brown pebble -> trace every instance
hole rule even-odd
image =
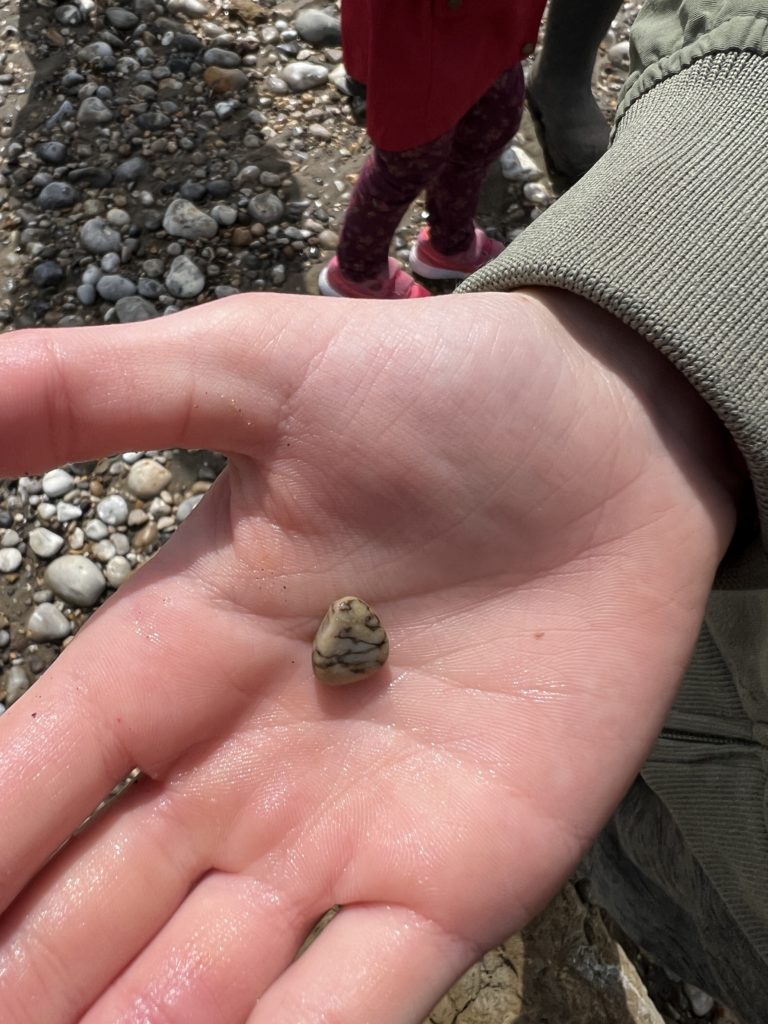
[[[147,523],[136,532],[133,536],[131,541],[133,549],[140,550],[150,546],[157,540],[158,534],[158,528],[156,522],[152,521]]]

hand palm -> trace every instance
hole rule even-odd
[[[417,1020],[475,954],[528,920],[568,872],[642,761],[689,652],[719,541],[683,470],[665,449],[664,430],[619,374],[577,344],[560,342],[555,320],[525,298],[471,296],[420,304],[420,313],[387,305],[238,300],[187,315],[185,342],[168,324],[118,329],[135,333],[123,380],[135,391],[142,415],[104,394],[109,353],[84,356],[88,333],[66,345],[66,374],[91,373],[59,449],[60,460],[91,455],[93,422],[106,423],[102,448],[202,445],[230,449],[230,465],[181,532],[93,621],[45,678],[1,722],[2,775],[47,809],[37,822],[11,808],[12,852],[0,889],[7,901],[114,781],[136,764],[147,777],[28,886],[7,915],[0,963],[0,1000],[9,1021],[241,1021],[261,996],[251,1020],[371,1020],[384,999],[394,1020]],[[390,633],[391,661],[379,676],[350,688],[324,689],[311,675],[309,642],[326,605],[346,592],[373,602]],[[311,951],[288,969],[304,934],[325,908],[346,907]],[[33,436],[19,440],[19,458],[51,463],[51,443]],[[166,351],[169,378],[146,382],[147,354]],[[20,395],[43,391],[24,360]],[[41,767],[40,736],[55,744]],[[247,320],[257,309],[266,320],[255,331]],[[66,989],[43,982],[65,971]],[[222,333],[219,354],[205,335]]]

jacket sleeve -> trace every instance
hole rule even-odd
[[[657,346],[687,377],[718,414],[743,453],[751,473],[765,541],[768,536],[768,222],[768,0],[734,0],[713,4],[705,0],[648,0],[635,25],[632,46],[632,68],[620,104],[610,150],[585,177],[530,226],[498,259],[464,283],[463,290],[506,290],[539,285],[567,289],[605,308]]]

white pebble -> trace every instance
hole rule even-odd
[[[85,533],[78,525],[68,534],[68,545],[71,550],[78,550],[83,548],[85,543]]]
[[[100,569],[89,559],[84,556],[72,555],[65,555],[58,558],[49,565],[44,575],[45,583],[62,599],[79,607],[91,607],[97,602],[106,586],[106,581]]]
[[[116,555],[116,550],[114,544],[108,539],[104,539],[93,544],[91,548],[91,554],[99,561],[103,563],[107,562]]]
[[[118,526],[124,524],[127,520],[129,509],[125,498],[118,494],[112,494],[104,498],[98,503],[96,511],[98,518],[103,522],[111,526]]]
[[[109,560],[105,568],[105,575],[110,586],[117,588],[126,580],[131,573],[132,569],[130,562],[124,556],[118,555]]]
[[[109,532],[107,525],[100,520],[91,520],[85,527],[85,536],[92,541],[98,541],[102,540],[108,536]]]
[[[694,1014],[699,1017],[705,1017],[709,1015],[714,1007],[714,1000],[712,996],[691,984],[685,983],[684,988]]]
[[[64,614],[52,603],[41,603],[32,611],[27,622],[27,630],[31,639],[40,642],[64,639],[71,631],[71,624]]]
[[[6,694],[4,703],[6,707],[11,705],[29,688],[31,681],[24,665],[13,664],[6,674],[5,682]]]
[[[82,515],[82,511],[79,506],[63,501],[59,501],[56,506],[56,518],[61,524],[79,519]]]
[[[118,555],[126,555],[130,549],[130,542],[128,537],[122,533],[114,532],[116,533],[111,534],[110,539]]]
[[[42,488],[44,493],[50,498],[57,498],[62,496],[72,489],[75,481],[71,474],[61,468],[51,470],[44,475],[42,479]]]
[[[29,544],[32,550],[38,557],[45,558],[50,558],[56,555],[60,551],[64,544],[64,539],[58,534],[44,527],[39,527],[32,530],[29,535]]]
[[[22,554],[17,548],[0,548],[0,573],[12,573],[18,570],[22,562]]]
[[[198,505],[204,496],[203,494],[195,494],[183,500],[179,505],[176,511],[176,519],[179,523],[184,521]]]
[[[168,469],[153,459],[145,458],[132,465],[126,480],[126,485],[129,491],[136,496],[144,499],[153,497],[161,492],[171,480],[172,475]]]

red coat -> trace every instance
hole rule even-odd
[[[367,128],[372,141],[383,150],[400,151],[428,143],[451,129],[503,72],[533,52],[546,0],[342,0],[342,29],[345,67],[350,75],[368,86]]]

